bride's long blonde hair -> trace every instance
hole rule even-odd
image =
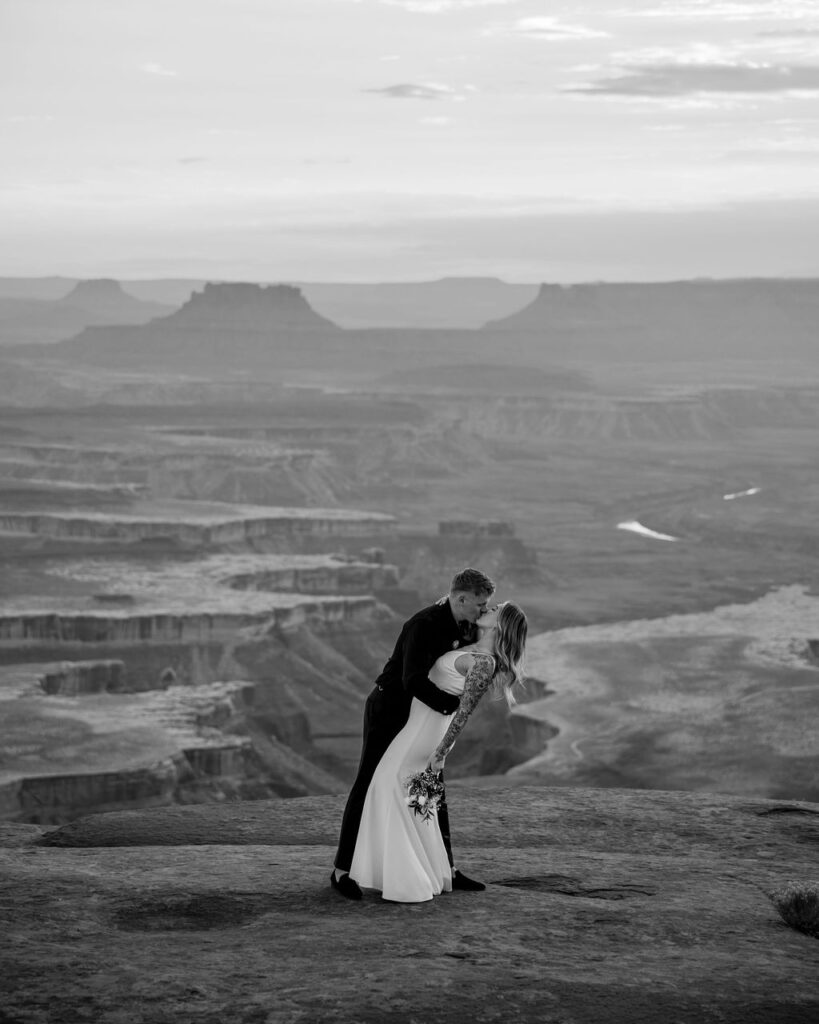
[[[525,646],[528,630],[528,622],[522,609],[511,602],[505,602],[499,606],[495,639],[495,651],[496,664],[493,678],[498,696],[503,696],[510,708],[517,703],[513,690],[514,685],[523,683]]]

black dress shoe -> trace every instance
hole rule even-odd
[[[456,870],[452,879],[452,884],[453,890],[472,891],[482,891],[486,888],[485,884],[479,882],[471,879],[458,870]]]
[[[331,885],[333,889],[349,900],[362,900],[362,891],[356,882],[350,878],[349,874],[344,874],[337,880],[333,871],[330,877]]]

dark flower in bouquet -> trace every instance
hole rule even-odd
[[[405,799],[408,807],[424,820],[428,822],[437,811],[444,789],[442,773],[429,767],[415,773],[405,780],[407,795]]]

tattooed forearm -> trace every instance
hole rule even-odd
[[[494,661],[487,655],[476,655],[474,663],[466,675],[463,694],[458,709],[453,715],[446,733],[434,752],[432,758],[433,764],[442,762],[453,746],[456,738],[464,726],[470,715],[491,683],[493,675]]]

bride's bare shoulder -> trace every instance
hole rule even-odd
[[[476,659],[493,657],[486,652],[477,649],[473,646],[469,646],[461,648],[454,662],[454,667],[461,675],[466,676],[475,663]]]
[[[468,647],[459,650],[457,657],[454,659],[453,666],[460,675],[465,676],[468,672],[474,662],[474,651]]]

